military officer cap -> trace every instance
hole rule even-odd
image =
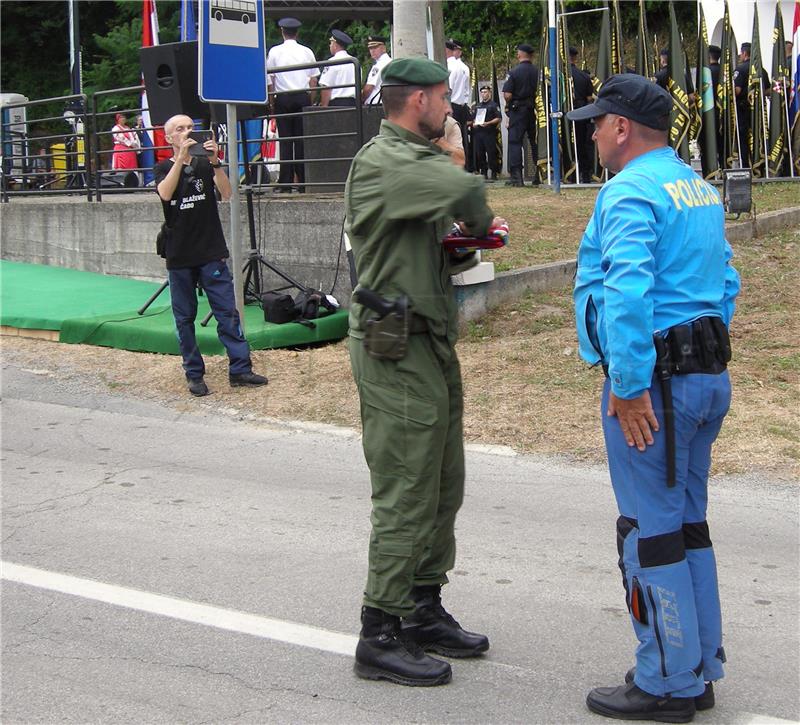
[[[367,47],[370,48],[380,45],[386,45],[386,38],[379,36],[375,35],[371,35],[367,37]]]
[[[279,27],[291,30],[293,29],[297,29],[303,24],[295,18],[289,17],[280,19],[277,23]]]
[[[342,46],[345,47],[349,46],[353,41],[351,37],[342,31],[334,28],[331,32],[331,39],[333,40]]]
[[[447,49],[452,50],[458,49],[462,51],[462,46],[459,42],[452,38],[445,40],[445,45]]]
[[[491,88],[487,85],[482,85],[479,90],[482,91],[484,90],[491,91]]]
[[[745,42],[741,44],[741,52],[748,52],[748,54],[751,50],[751,43],[749,42]]]
[[[636,74],[627,73],[610,76],[603,84],[595,102],[567,113],[567,118],[572,121],[592,119],[610,113],[620,115],[654,129],[663,130],[668,129],[669,117],[673,104],[671,96],[662,88],[645,77]]]
[[[530,44],[522,43],[517,45],[517,50],[529,55],[533,54],[534,50]]]
[[[449,77],[449,71],[439,64],[422,56],[416,56],[396,59],[393,60],[384,67],[381,74],[383,86],[401,86],[405,85],[422,86],[432,86],[447,81]]]

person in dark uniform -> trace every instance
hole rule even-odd
[[[721,122],[720,109],[718,105],[718,100],[719,84],[721,68],[720,62],[721,54],[721,47],[714,45],[708,45],[709,69],[711,74],[713,94],[715,107],[715,121],[717,136],[717,145],[719,165],[720,169],[725,167]]]
[[[470,121],[475,155],[475,166],[477,171],[483,174],[484,178],[496,180],[497,144],[497,129],[501,121],[501,113],[499,107],[492,99],[490,87],[485,85],[480,88],[480,101],[476,106]]]
[[[751,43],[747,42],[741,44],[740,62],[735,69],[733,77],[736,100],[737,122],[740,151],[740,167],[745,168],[750,166],[750,151],[751,109],[748,92],[750,69],[750,59]],[[771,88],[768,74],[762,69],[762,95],[769,95]]]
[[[576,150],[579,169],[579,179],[581,183],[592,183],[592,170],[594,162],[593,144],[591,140],[592,130],[590,121],[586,120],[574,121]],[[591,76],[577,66],[578,50],[574,47],[569,47],[570,61],[570,71],[572,82],[573,108],[578,109],[591,102],[593,95],[593,88]]]
[[[524,186],[522,169],[523,165],[523,143],[526,133],[529,139],[533,163],[533,185],[539,185],[537,161],[538,157],[535,103],[540,70],[532,63],[533,47],[524,43],[517,46],[518,65],[512,69],[502,88],[509,122],[508,129],[508,162],[511,178],[507,185],[519,187]]]

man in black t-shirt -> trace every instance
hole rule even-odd
[[[533,185],[539,185],[537,159],[538,158],[535,104],[539,75],[539,69],[532,63],[533,47],[525,43],[517,45],[517,58],[519,62],[511,71],[502,88],[508,117],[508,164],[511,178],[507,185],[519,187],[524,186],[522,171],[523,163],[523,145],[525,134],[529,137],[533,166]]]
[[[194,324],[197,312],[197,285],[204,290],[217,323],[217,335],[227,351],[229,359],[229,379],[231,386],[259,386],[268,383],[267,378],[252,372],[249,346],[243,335],[236,307],[232,275],[225,261],[229,255],[219,217],[215,188],[226,202],[231,196],[230,182],[218,159],[218,147],[213,139],[203,144],[209,156],[190,156],[189,148],[198,142],[188,137],[193,128],[193,119],[184,115],[175,115],[164,124],[166,141],[173,146],[173,157],[158,164],[154,170],[156,188],[162,203],[166,223],[169,228],[164,250],[173,310],[183,365],[191,395],[205,396],[210,392],[204,381],[205,366],[196,341]]]
[[[736,100],[737,121],[741,158],[741,167],[746,168],[750,166],[751,156],[751,116],[752,110],[749,97],[750,53],[752,43],[746,42],[741,44],[740,62],[736,67],[733,75],[734,89]],[[762,98],[770,94],[771,86],[768,74],[762,69],[761,74],[762,78],[761,82]]]
[[[491,89],[487,86],[481,86],[480,91],[480,101],[471,115],[470,123],[472,130],[475,158],[475,169],[488,179],[490,173],[492,181],[496,179],[497,157],[497,130],[501,120],[501,111],[491,97]]]

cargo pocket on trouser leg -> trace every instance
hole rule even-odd
[[[628,600],[632,623],[639,643],[636,653],[636,684],[645,691],[658,696],[672,695],[682,697],[696,696],[703,693],[702,661],[693,593],[688,565],[684,557],[682,532],[671,532],[660,536],[641,538],[639,528],[633,528],[623,542],[623,555],[628,586]]]
[[[365,604],[378,608],[400,617],[413,611],[414,607],[409,595],[413,580],[414,544],[413,540],[387,535],[376,537],[374,533],[370,541],[368,578],[365,594]]]

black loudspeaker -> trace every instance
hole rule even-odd
[[[328,137],[327,134],[354,132],[356,128],[356,108],[345,112],[338,108],[327,113],[311,113],[303,118],[304,134],[323,136],[319,138],[311,138],[304,141],[304,154],[307,159],[323,159],[353,157],[360,148],[356,136],[338,136]],[[322,185],[306,187],[309,193],[342,192],[352,162],[348,160],[319,163],[309,163],[305,165],[305,180],[310,184],[316,183]],[[382,105],[363,106],[362,113],[364,143],[377,134],[384,116]],[[319,111],[317,107],[305,107],[304,111]]]
[[[140,61],[146,89],[151,121],[155,125],[162,125],[171,117],[177,114],[186,114],[193,118],[209,118],[209,105],[202,102],[198,95],[198,41],[179,43],[169,43],[140,49]]]

